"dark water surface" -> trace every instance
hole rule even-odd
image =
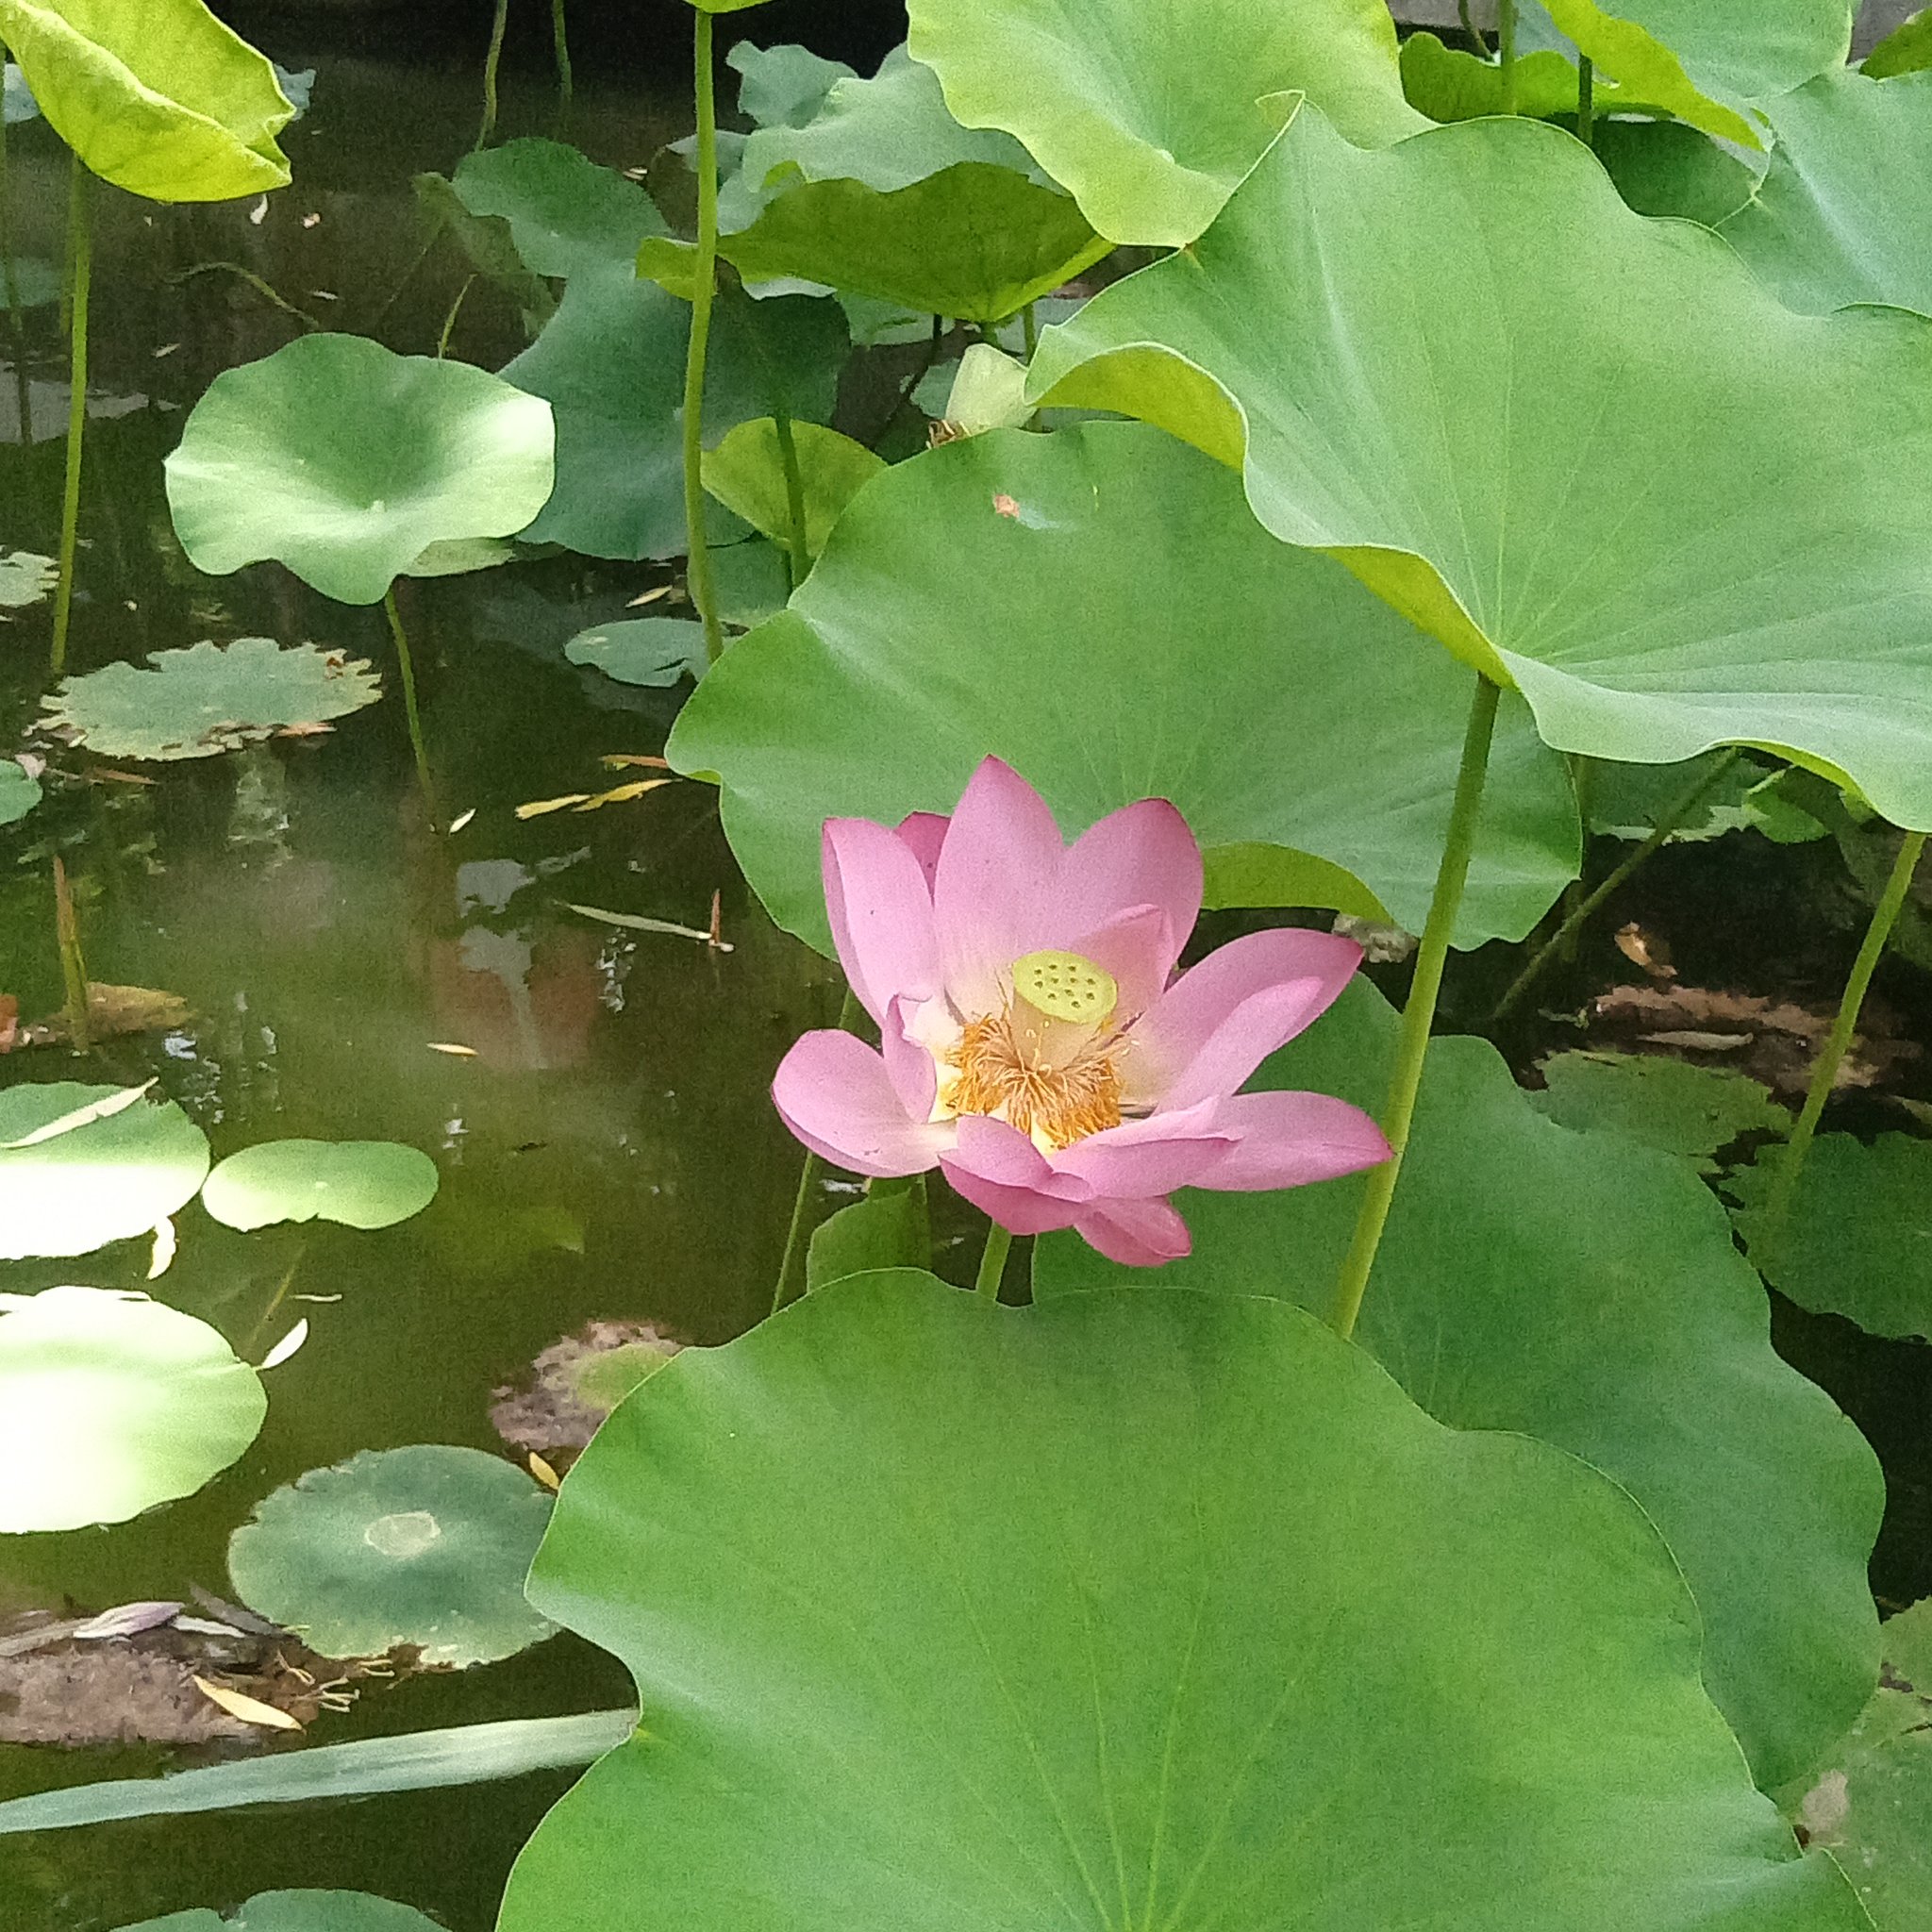
[[[177,992],[195,1016],[179,1033],[0,1058],[0,1079],[160,1080],[224,1153],[279,1135],[404,1140],[433,1154],[444,1178],[430,1211],[375,1235],[325,1225],[234,1235],[191,1206],[160,1298],[208,1320],[257,1360],[300,1313],[312,1324],[307,1347],[268,1374],[270,1419],[249,1454],[195,1497],[108,1529],[8,1540],[0,1551],[0,1611],[226,1591],[226,1536],[275,1486],[360,1449],[431,1441],[493,1448],[489,1396],[549,1342],[594,1317],[647,1319],[693,1342],[726,1340],[766,1309],[800,1160],[765,1098],[771,1070],[798,1030],[832,1021],[840,998],[830,968],[770,925],[735,874],[709,787],[681,783],[602,811],[516,819],[516,804],[620,783],[599,755],[658,751],[675,703],[565,663],[561,645],[666,573],[562,558],[402,588],[442,819],[476,813],[454,838],[431,830],[393,695],[325,737],[142,772],[151,784],[54,782],[35,816],[0,836],[0,986],[33,1018],[59,1008],[50,858],[61,851],[73,878],[92,978]],[[191,571],[173,544],[159,467],[188,408],[218,369],[278,347],[294,325],[230,273],[166,279],[203,259],[238,261],[332,325],[368,330],[419,246],[408,175],[452,166],[475,136],[476,76],[449,61],[393,68],[321,52],[314,111],[287,137],[296,180],[254,225],[245,206],[158,209],[98,190],[92,408],[71,668],[249,633],[349,649],[394,679],[382,613],[329,604],[272,565],[216,581]],[[458,1932],[489,1927],[511,1857],[567,1779],[552,1775],[442,1792],[0,1838],[0,1929],[89,1932],[280,1886],[348,1886],[416,1904]],[[314,1741],[623,1704],[629,1683],[613,1660],[565,1636],[503,1664],[369,1690],[352,1713],[317,1722]],[[51,309],[35,312],[31,444],[20,443],[11,368],[0,378],[0,545],[56,550],[66,383]],[[598,88],[580,75],[576,138],[606,160],[639,165],[682,129],[684,109]],[[66,160],[39,125],[10,130],[16,246],[58,259]],[[195,1761],[158,1751],[0,1748],[0,1797]],[[49,627],[46,605],[0,624],[0,745],[15,748],[36,710]],[[400,351],[430,350],[466,268],[454,254],[433,256],[394,298],[375,332]],[[142,1284],[146,1244],[10,1270],[1,1287]],[[519,346],[513,319],[480,282],[463,307],[454,349],[491,367]],[[717,891],[729,950],[598,925],[562,908],[569,900],[705,927]],[[504,132],[543,131],[552,107],[540,73],[506,85]],[[318,64],[317,52],[263,38],[285,66]]]

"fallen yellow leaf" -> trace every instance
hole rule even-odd
[[[528,1465],[531,1475],[554,1493],[560,1489],[560,1479],[551,1464],[532,1450],[528,1456]]]
[[[209,1700],[239,1720],[263,1727],[300,1732],[303,1727],[297,1720],[285,1711],[198,1675],[192,1675],[192,1683]]]
[[[453,1042],[427,1042],[428,1050],[453,1057],[463,1058],[477,1058],[477,1050],[466,1045]]]
[[[548,799],[527,802],[515,807],[515,817],[520,820],[527,820],[583,804],[591,796],[587,792],[575,792]]]
[[[588,812],[607,805],[633,800],[670,783],[669,778],[653,778],[630,782],[587,798],[573,808],[577,812]]]

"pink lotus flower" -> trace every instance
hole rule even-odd
[[[1391,1151],[1375,1123],[1344,1101],[1313,1092],[1237,1091],[1266,1057],[1302,1031],[1335,1000],[1360,962],[1360,948],[1343,938],[1300,929],[1260,931],[1230,942],[1176,978],[1174,970],[1202,906],[1200,849],[1177,809],[1149,798],[1108,816],[1068,848],[1045,802],[1009,767],[990,757],[978,767],[952,818],[916,813],[896,828],[859,819],[828,820],[823,834],[824,876],[833,939],[855,994],[881,1029],[882,1052],[842,1030],[810,1032],[793,1044],[773,1084],[774,1105],[798,1140],[841,1168],[877,1177],[941,1169],[958,1192],[1017,1235],[1072,1227],[1101,1253],[1124,1264],[1155,1265],[1189,1253],[1189,1230],[1166,1197],[1177,1187],[1265,1191],[1340,1176],[1383,1162]]]

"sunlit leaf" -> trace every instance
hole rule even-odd
[[[1354,149],[1306,109],[1195,248],[1115,285],[1041,340],[1035,394],[1147,416],[1242,469],[1256,514],[1284,541],[1329,550],[1460,656],[1522,691],[1554,746],[1628,762],[1677,762],[1720,742],[1761,743],[1854,784],[1892,823],[1932,827],[1932,600],[1924,570],[1932,520],[1932,324],[1893,310],[1856,309],[1823,320],[1793,315],[1769,295],[1717,236],[1632,215],[1578,142],[1539,122],[1490,119],[1433,129],[1379,154]]]
[[[158,1503],[192,1493],[243,1453],[260,1429],[267,1402],[256,1374],[208,1324],[142,1297],[83,1287],[58,1287],[0,1303],[0,1533],[44,1532],[122,1522]]]
[[[220,22],[199,0],[0,0],[0,35],[50,125],[93,173],[130,192],[158,201],[218,201],[287,185],[291,169],[275,138],[293,114],[269,60]]]
[[[1379,906],[1420,929],[1446,826],[1472,679],[1334,564],[1273,541],[1246,511],[1237,481],[1196,454],[1140,425],[1093,425],[1044,438],[1008,430],[957,442],[891,469],[858,496],[790,609],[730,648],[682,712],[668,751],[682,771],[723,777],[724,824],[741,865],[778,923],[823,947],[827,943],[818,854],[823,818],[846,813],[894,822],[913,809],[950,810],[982,756],[997,752],[1040,786],[1069,833],[1143,795],[1171,796],[1208,851],[1263,843],[1328,860],[1298,879],[1364,881]],[[1576,827],[1566,774],[1511,701],[1459,937],[1466,942],[1527,931],[1576,868]]]
[[[989,1928],[1427,1924],[1443,1932],[1643,1924],[1646,1932],[1852,1932],[1857,1905],[1827,1862],[1801,1860],[1699,1686],[1696,1612],[1653,1527],[1612,1483],[1524,1437],[1439,1429],[1364,1357],[1303,1313],[1257,1297],[1132,1290],[1003,1310],[908,1270],[832,1285],[723,1349],[687,1351],[614,1412],[571,1474],[531,1579],[532,1598],[624,1659],[641,1685],[650,1734],[608,1757],[551,1811],[516,1863],[500,1932],[629,1932],[640,1907],[690,1932],[989,1932]]]
[[[1438,1419],[1457,1428],[1519,1430],[1574,1452],[1624,1484],[1662,1531],[1699,1602],[1707,1681],[1767,1788],[1814,1765],[1870,1694],[1876,1631],[1866,1569],[1883,1498],[1876,1459],[1832,1402],[1773,1353],[1763,1290],[1736,1250],[1722,1208],[1687,1163],[1610,1133],[1577,1134],[1541,1117],[1488,1042],[1454,1037],[1433,1043],[1398,1191],[1367,1294],[1357,1339]],[[1160,1274],[1176,1287],[1278,1294],[1325,1313],[1354,1225],[1362,1182],[1351,1181],[1265,1194],[1182,1194],[1194,1253]],[[1379,993],[1358,981],[1321,1023],[1268,1065],[1262,1084],[1307,1088],[1378,1106],[1394,1049],[1398,1021]],[[1133,1278],[1070,1236],[1038,1244],[1035,1291],[1045,1293]]]
[[[435,1196],[440,1179],[435,1162],[416,1148],[385,1141],[327,1141],[285,1138],[255,1144],[224,1158],[209,1174],[202,1190],[203,1205],[218,1222],[246,1231],[279,1223],[323,1220],[366,1230],[387,1227],[423,1211]]]
[[[195,406],[166,465],[168,496],[176,534],[195,567],[221,575],[258,560],[275,558],[326,595],[358,605],[376,602],[432,541],[513,535],[529,524],[552,493],[554,432],[550,406],[481,370],[455,360],[399,356],[365,337],[318,333],[298,338],[268,358],[222,372]]]
[[[42,724],[104,757],[147,760],[174,760],[215,756],[271,737],[278,731],[342,717],[376,702],[382,691],[369,661],[308,644],[286,648],[266,638],[242,638],[223,647],[206,640],[189,648],[150,653],[146,669],[122,661],[65,681],[44,702]]]
[[[738,425],[704,456],[703,478],[706,489],[746,523],[783,545],[791,540],[791,508],[776,422],[767,416]],[[791,425],[800,479],[806,553],[813,559],[822,552],[833,525],[860,489],[888,466],[874,451],[836,431],[809,422]]]
[[[229,1573],[242,1600],[258,1614],[300,1632],[311,1648],[337,1657],[377,1654],[399,1644],[420,1645],[425,1664],[460,1666],[508,1657],[549,1635],[553,1626],[524,1601],[523,1581],[549,1517],[552,1498],[516,1465],[476,1450],[437,1444],[361,1452],[343,1463],[309,1473],[266,1498],[229,1541]]]

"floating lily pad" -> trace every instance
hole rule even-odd
[[[736,426],[703,459],[705,488],[754,528],[787,546],[792,536],[788,488],[775,421],[766,416]],[[860,489],[888,466],[874,451],[837,431],[810,422],[792,425],[794,450],[800,475],[806,554],[813,559],[822,552],[833,525]]]
[[[23,819],[36,808],[42,795],[40,781],[16,761],[0,758],[0,825],[9,824]]]
[[[25,551],[0,551],[0,608],[21,608],[39,603],[52,592],[58,578],[58,564],[54,558]]]
[[[1594,1470],[1518,1435],[1439,1428],[1365,1357],[1304,1313],[1258,1297],[1137,1289],[1002,1310],[909,1270],[833,1284],[724,1348],[688,1352],[615,1412],[572,1473],[531,1580],[532,1598],[624,1659],[640,1684],[646,1731],[602,1760],[551,1810],[516,1862],[500,1932],[628,1932],[648,1915],[683,1932],[986,1932],[986,1928],[1419,1926],[1436,1931],[1854,1932],[1857,1905],[1829,1862],[1801,1859],[1698,1683],[1698,1617],[1648,1519]]]
[[[1571,1451],[1625,1486],[1666,1537],[1703,1614],[1705,1677],[1766,1789],[1814,1766],[1869,1695],[1877,1638],[1866,1568],[1884,1498],[1876,1458],[1832,1401],[1774,1353],[1763,1289],[1736,1249],[1724,1210],[1689,1166],[1615,1134],[1566,1132],[1540,1115],[1487,1041],[1452,1036],[1431,1043],[1412,1136],[1356,1338],[1436,1418],[1455,1428],[1518,1430]],[[1357,1220],[1362,1181],[1266,1193],[1182,1195],[1194,1251],[1160,1274],[1177,1289],[1276,1294],[1325,1313]],[[1315,1027],[1270,1062],[1256,1084],[1329,1091],[1369,1108],[1380,1105],[1397,1038],[1397,1017],[1375,989],[1358,979]],[[1115,1284],[1131,1277],[1072,1237],[1049,1236],[1036,1246],[1036,1293]]]
[[[598,1321],[545,1348],[536,1357],[528,1384],[496,1389],[490,1413],[491,1425],[506,1441],[523,1449],[548,1454],[585,1447],[606,1417],[631,1391],[658,1372],[683,1346],[648,1323]]]
[[[650,688],[670,688],[682,677],[701,678],[708,665],[706,635],[701,623],[687,619],[645,618],[593,626],[570,639],[564,649],[569,662],[593,667],[621,683]]]
[[[278,88],[273,64],[195,0],[169,0],[162,18],[153,0],[0,0],[0,34],[48,122],[91,171],[131,193],[160,201],[219,201],[285,186],[291,170],[275,139],[295,111]]]
[[[1380,153],[1357,150],[1306,108],[1194,248],[1114,285],[1043,337],[1034,363],[1036,397],[1143,415],[1242,467],[1255,513],[1283,541],[1329,551],[1464,659],[1523,691],[1550,744],[1624,762],[1675,763],[1720,743],[1761,744],[1857,788],[1891,823],[1932,829],[1932,641],[1921,620],[1932,528],[1932,471],[1917,458],[1932,431],[1932,323],[1892,308],[1798,317],[1774,299],[1716,235],[1634,216],[1580,143],[1546,124],[1497,117],[1430,129]],[[1466,375],[1471,369],[1508,370],[1511,408]]]
[[[434,1922],[412,1907],[360,1892],[341,1890],[288,1890],[258,1894],[225,1916],[210,1909],[189,1909],[125,1928],[123,1932],[441,1932]]]
[[[1749,1132],[1789,1133],[1792,1118],[1757,1080],[1725,1070],[1694,1065],[1662,1055],[1637,1055],[1584,1050],[1558,1054],[1541,1063],[1546,1090],[1527,1096],[1538,1109],[1560,1124],[1575,1130],[1609,1132],[1695,1161],[1703,1172],[1716,1172],[1713,1156]]]
[[[309,644],[284,648],[269,638],[242,638],[224,647],[206,640],[187,649],[150,653],[147,670],[123,661],[66,681],[46,700],[42,724],[105,757],[157,761],[210,757],[269,738],[281,729],[327,722],[375,703],[382,692],[370,662]]]
[[[473,215],[506,219],[521,259],[538,275],[565,278],[586,268],[630,264],[645,236],[666,234],[665,222],[642,187],[613,170],[598,166],[574,146],[540,138],[522,138],[470,153],[458,164],[453,178],[454,189]]]
[[[1890,1133],[1867,1143],[1847,1133],[1820,1135],[1812,1143],[1781,1234],[1771,1235],[1762,1213],[1787,1149],[1767,1147],[1756,1165],[1731,1176],[1724,1187],[1743,1204],[1736,1218],[1752,1257],[1777,1290],[1812,1312],[1839,1314],[1873,1335],[1932,1338],[1932,1141]]]
[[[202,1191],[203,1205],[217,1221],[244,1232],[281,1223],[324,1220],[368,1231],[391,1226],[422,1211],[433,1200],[440,1181],[436,1163],[416,1148],[391,1142],[284,1139],[253,1145],[223,1159],[208,1175]]]
[[[432,541],[513,535],[529,525],[552,493],[555,432],[549,404],[479,369],[455,360],[398,356],[367,338],[326,333],[302,336],[266,358],[221,373],[188,417],[179,446],[166,458],[167,492],[176,533],[195,567],[221,575],[264,558],[277,560],[326,595],[353,604],[375,603]]]
[[[0,1533],[56,1531],[125,1520],[156,1504],[192,1493],[239,1457],[259,1433],[267,1404],[258,1376],[209,1325],[142,1296],[82,1287],[56,1287],[30,1296],[0,1296]],[[0,1224],[11,1235],[11,1200],[0,1211]]]
[[[192,1200],[208,1174],[208,1151],[205,1137],[176,1104],[137,1098],[124,1105],[129,1090],[65,1082],[19,1084],[0,1091],[0,1259],[75,1256],[146,1233]]]
[[[523,1582],[550,1516],[550,1494],[510,1463],[476,1450],[440,1444],[362,1452],[341,1465],[310,1472],[267,1497],[230,1540],[228,1570],[242,1601],[257,1612],[298,1632],[312,1648],[337,1657],[370,1655],[406,1644],[420,1647],[425,1665],[464,1666],[508,1657],[551,1634],[554,1626],[524,1600]]]

